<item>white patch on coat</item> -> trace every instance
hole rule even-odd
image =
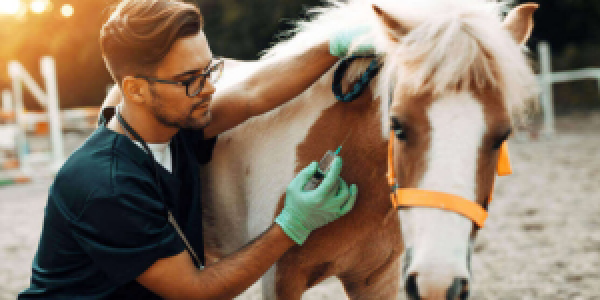
[[[418,185],[419,189],[443,192],[460,196],[475,202],[476,177],[478,154],[486,127],[482,105],[469,93],[461,93],[437,99],[428,111],[428,117],[431,125],[430,148],[426,155],[426,172]],[[419,290],[421,296],[428,297],[448,289],[455,277],[469,279],[469,274],[466,260],[472,226],[472,221],[458,213],[435,208],[424,208],[414,207],[400,212],[404,239],[407,247],[413,248],[412,261],[406,275],[417,274],[417,283],[420,288],[438,289],[434,291]]]
[[[329,73],[295,99],[265,114],[253,118],[233,129],[220,135],[210,163],[203,171],[203,194],[210,203],[219,240],[224,244],[222,249],[227,254],[233,252],[266,230],[273,223],[275,209],[287,186],[295,176],[297,145],[305,139],[309,129],[316,121],[324,110],[337,102],[330,92],[331,81]],[[224,84],[235,84],[235,79],[224,79]]]
[[[209,202],[213,225],[205,227],[205,240],[218,239],[221,251],[226,255],[233,253],[265,231],[273,223],[276,208],[288,185],[295,176],[297,153],[297,146],[304,141],[309,130],[325,110],[337,102],[331,92],[331,70],[303,93],[289,102],[265,114],[255,117],[220,135],[214,150],[211,162],[202,169],[203,202]],[[275,299],[275,284],[276,264],[263,276],[263,299]],[[250,63],[236,70],[235,74],[225,74],[219,84],[219,89],[239,83],[240,78],[233,77],[255,70],[257,63]]]

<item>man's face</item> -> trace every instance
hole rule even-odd
[[[198,129],[206,127],[211,119],[209,107],[212,95],[215,91],[214,86],[207,80],[202,91],[193,98],[187,96],[185,86],[156,83],[150,84],[150,90],[153,97],[150,108],[159,122],[168,127],[181,128],[191,128]],[[201,31],[196,35],[177,40],[170,51],[160,64],[152,77],[177,81],[189,79],[193,74],[203,73],[211,65],[213,57],[204,33]]]

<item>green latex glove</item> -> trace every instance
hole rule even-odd
[[[347,29],[336,33],[330,40],[329,47],[330,45],[330,54],[334,56],[340,57],[344,57],[348,55],[348,51],[352,44],[353,40],[365,34],[371,30],[371,27],[364,25],[358,27]],[[353,53],[356,54],[362,54],[362,55],[374,53],[375,50],[372,41],[366,41],[366,42],[359,44]]]
[[[336,157],[324,179],[316,189],[308,191],[303,190],[303,188],[317,170],[318,166],[317,162],[314,162],[300,172],[287,188],[284,209],[274,221],[280,225],[284,232],[298,244],[302,245],[307,238],[310,232],[348,213],[352,208],[356,200],[357,192],[357,188],[355,184],[350,187],[339,176],[342,165],[342,161],[340,157]],[[339,183],[339,189],[335,188],[337,183]]]

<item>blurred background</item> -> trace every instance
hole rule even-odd
[[[556,134],[545,136],[540,133],[542,115],[537,116],[523,139],[511,146],[517,174],[505,184],[499,182],[497,204],[490,227],[480,240],[475,267],[482,281],[475,283],[477,297],[486,299],[600,299],[600,235],[600,224],[597,217],[600,212],[600,159],[597,154],[600,147],[600,6],[599,0],[539,0],[540,8],[534,15],[535,27],[528,45],[535,68],[539,71],[543,65],[547,73],[567,71],[565,79],[549,86],[556,120]],[[59,108],[64,112],[82,112],[81,108],[90,108],[79,123],[69,124],[63,115],[64,153],[65,157],[81,143],[93,128],[97,108],[101,104],[112,81],[103,63],[98,40],[100,27],[107,18],[116,0],[0,0],[0,91],[13,91],[13,82],[9,74],[9,61],[17,61],[45,92],[44,77],[40,73],[40,58],[50,55],[55,61]],[[27,153],[50,151],[48,136],[52,134],[44,116],[27,130],[27,137],[21,140],[17,132],[2,128],[15,124],[14,102],[4,101],[0,108],[0,299],[11,299],[28,284],[30,266],[39,235],[47,190],[52,177],[33,182],[22,174],[10,175],[10,169],[18,169],[23,154],[18,154],[14,143],[20,143]],[[197,0],[192,2],[200,7],[205,19],[205,31],[215,55],[248,60],[257,59],[261,51],[275,41],[277,32],[290,28],[289,20],[305,17],[305,8],[322,4],[321,0]],[[33,116],[44,113],[43,107],[29,88],[23,88],[23,108]],[[545,64],[540,63],[540,43],[546,41],[548,60]],[[512,233],[503,238],[503,246],[498,248],[493,236],[508,230]],[[533,272],[522,269],[524,265],[536,265],[531,258],[543,260]],[[524,197],[533,198],[533,204],[523,204],[516,200]],[[579,257],[586,262],[574,263],[566,257]],[[515,260],[514,251],[517,246],[520,252]],[[583,72],[580,80],[573,71]],[[569,216],[580,223],[572,225]],[[552,253],[540,258],[545,250]],[[524,240],[537,242],[528,245]],[[575,235],[569,228],[577,228]]]
[[[19,60],[39,82],[39,58],[46,55],[54,57],[57,63],[57,73],[61,108],[100,105],[106,91],[106,87],[111,81],[101,58],[98,40],[100,27],[107,17],[115,0],[0,0],[0,89],[11,88],[6,66],[9,60]],[[289,28],[287,20],[302,17],[304,8],[322,4],[320,0],[199,0],[193,1],[200,7],[206,22],[205,30],[214,53],[223,56],[240,59],[257,59],[259,52],[273,43],[275,34],[283,29]],[[540,0],[541,9],[536,12],[534,34],[528,45],[536,56],[538,41],[548,41],[551,47],[553,71],[600,67],[600,1],[582,0]],[[554,85],[556,113],[563,114],[580,109],[599,108],[598,85],[593,80]],[[29,110],[41,109],[29,95],[25,95],[25,105]]]

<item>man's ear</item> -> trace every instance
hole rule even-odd
[[[122,81],[123,93],[125,98],[137,104],[142,104],[146,99],[146,95],[149,91],[148,90],[148,84],[145,80],[133,77],[134,76],[125,76]]]
[[[511,34],[517,43],[522,44],[526,43],[530,36],[534,25],[533,18],[533,14],[536,9],[540,6],[535,3],[526,3],[519,6],[511,10],[505,19],[503,23],[504,28]]]
[[[393,42],[397,42],[403,36],[407,34],[412,29],[409,25],[399,20],[392,16],[377,5],[373,3],[372,7],[375,13],[385,28],[388,36]]]

